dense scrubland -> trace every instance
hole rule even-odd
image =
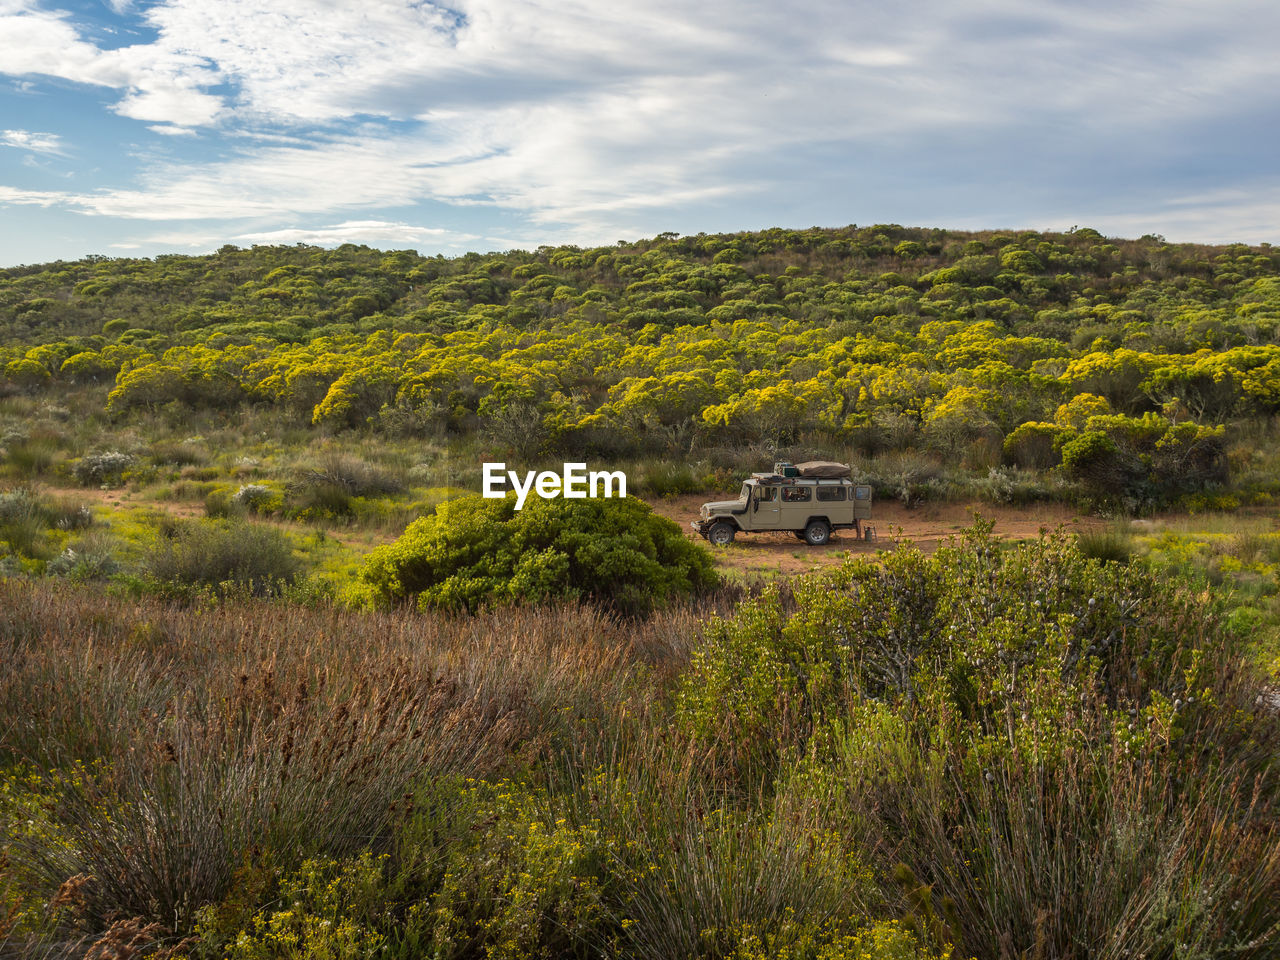
[[[1280,256],[1269,247],[1203,247],[1160,240],[1110,241],[1088,228],[1066,234],[954,232],[881,227],[659,238],[597,249],[555,248],[443,259],[357,247],[227,247],[212,256],[87,260],[0,271],[0,382],[9,393],[52,399],[74,385],[99,385],[95,396],[111,423],[188,422],[191,410],[238,412],[265,429],[361,430],[390,438],[471,439],[530,458],[564,455],[699,463],[710,473],[734,450],[822,449],[852,455],[884,488],[938,494],[962,478],[941,465],[959,463],[1028,497],[1090,497],[1138,510],[1188,497],[1215,500],[1228,484],[1248,501],[1275,494],[1273,415],[1280,407]],[[23,461],[112,452],[107,434],[65,443],[49,430],[14,439]]]
[[[227,247],[212,256],[85,260],[0,270],[0,956],[343,957],[1100,958],[1280,956],[1280,722],[1272,689],[1280,664],[1280,452],[1280,257],[1271,248],[1109,240],[1094,231],[971,233],[884,226],[655,239],[597,249],[551,248],[444,259],[355,247]],[[1113,519],[1090,534],[1003,543],[983,521],[932,556],[896,541],[876,555],[833,547],[822,574],[747,580],[678,529],[640,500],[500,502],[474,498],[483,459],[527,469],[575,458],[626,470],[640,498],[735,489],[742,475],[780,458],[845,460],[884,497],[902,501],[1059,502]]]

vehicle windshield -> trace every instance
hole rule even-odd
[[[743,483],[739,497],[739,501],[748,501],[751,495],[751,484],[747,483]]]

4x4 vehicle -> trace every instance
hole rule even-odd
[[[869,537],[874,531],[862,523],[871,519],[872,490],[869,485],[852,483],[847,465],[823,462],[810,462],[794,466],[788,463],[777,463],[772,472],[754,473],[743,485],[737,500],[710,502],[702,505],[699,519],[690,524],[705,539],[718,547],[732,543],[739,532],[790,531],[811,545],[826,544],[834,530],[853,529],[858,538]]]

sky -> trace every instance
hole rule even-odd
[[[560,244],[599,245],[655,235],[883,223],[963,229],[1093,227],[1110,236],[1163,235],[1172,241],[1280,243],[1280,5],[1272,0],[1070,0],[875,0],[698,0],[358,0],[0,0],[0,267],[72,258],[209,252],[225,244],[358,244],[444,255]]]

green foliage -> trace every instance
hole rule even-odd
[[[1274,781],[1273,752],[1280,730],[1239,673],[1235,639],[1207,599],[1152,576],[1138,564],[1101,563],[1082,555],[1074,538],[1059,534],[1027,545],[1001,546],[980,526],[930,558],[902,549],[796,585],[792,599],[770,593],[712,626],[681,684],[677,702],[680,727],[741,787],[771,783],[782,809],[812,810],[886,876],[895,875],[903,921],[927,945],[952,944],[959,955],[995,955],[994,943],[1016,955],[1091,956],[1084,944],[1108,944],[1107,956],[1165,954],[1180,944],[1254,951],[1275,921],[1266,905],[1280,889],[1280,872],[1242,866],[1277,841],[1272,826],[1246,837],[1236,826]],[[1210,756],[1202,748],[1207,742],[1236,744]]]
[[[23,852],[33,846],[56,849],[64,848],[68,842],[49,813],[49,807],[57,801],[46,777],[26,764],[0,766],[0,950],[11,944],[48,939],[56,929],[58,915],[70,905],[70,895],[57,896],[51,901],[42,896],[38,877],[32,875]]]
[[[415,520],[395,544],[377,548],[369,556],[361,576],[382,603],[415,599],[419,606],[474,610],[495,603],[541,603],[567,599],[593,599],[626,614],[643,614],[676,598],[708,591],[718,583],[708,551],[688,540],[673,522],[654,514],[646,504],[632,498],[575,500],[530,498],[522,510],[516,511],[514,498],[490,499],[470,495],[443,503],[434,515]]]
[[[65,438],[59,430],[44,427],[7,431],[0,439],[0,460],[7,472],[22,480],[33,480],[49,474],[58,465],[64,454]]]
[[[816,924],[798,923],[798,932],[784,931],[781,935],[758,932],[753,924],[745,924],[738,933],[739,939],[730,960],[929,960],[932,956],[944,960],[952,955],[948,948],[936,953],[923,949],[907,927],[895,921],[872,923],[857,933],[829,933]]]
[[[278,906],[254,916],[224,947],[225,960],[267,960],[308,957],[320,960],[358,960],[385,952],[387,938],[372,927],[370,920],[384,914],[387,891],[383,879],[383,859],[366,852],[346,862],[323,859],[306,859],[297,872],[281,881],[275,895]],[[204,910],[198,929],[205,943],[216,938],[220,916],[217,910]]]
[[[1223,430],[1187,422],[1172,422],[1152,412],[1138,418],[1115,415],[1090,416],[1083,431],[1062,430],[1058,436],[1064,470],[1102,499],[1126,502],[1130,509],[1162,505],[1182,494],[1222,483],[1227,477]]]
[[[48,497],[29,487],[19,487],[11,490],[0,492],[0,550],[31,560],[50,560],[57,546],[66,541],[68,533],[85,530],[94,524],[94,514],[85,504]],[[61,572],[54,559],[54,572]]]
[[[802,746],[854,698],[913,703],[931,696],[943,696],[964,720],[954,732],[972,744],[998,733],[1001,720],[1016,705],[1030,712],[1064,709],[1082,695],[1102,695],[1107,703],[1148,705],[1156,695],[1172,701],[1194,693],[1198,680],[1182,671],[1202,642],[1198,634],[1165,635],[1159,625],[1191,601],[1142,571],[1086,559],[1065,534],[1006,549],[989,537],[990,524],[980,524],[961,542],[927,557],[910,548],[881,555],[879,563],[856,557],[834,574],[802,580],[794,588],[794,613],[776,588],[745,604],[733,618],[711,622],[705,646],[696,652],[678,700],[682,722],[690,733],[742,755],[727,757],[744,770],[767,768],[789,745]],[[1127,667],[1137,659],[1144,663],[1145,678],[1139,690]],[[1053,737],[1039,740],[1035,750],[1057,750]]]
[[[284,501],[280,492],[264,484],[245,484],[229,497],[229,504],[243,509],[248,512],[258,514],[267,514],[279,509]]]
[[[274,600],[179,606],[48,581],[0,580],[0,642],[10,654],[0,678],[0,763],[27,758],[39,781],[0,798],[15,869],[0,875],[0,907],[18,918],[12,946],[24,955],[75,937],[114,942],[131,930],[177,941],[190,958],[319,956],[826,958],[1032,957],[1269,956],[1280,900],[1277,756],[1280,727],[1236,649],[1242,634],[1266,622],[1256,607],[1227,616],[1202,590],[1155,578],[1140,560],[1103,564],[1084,556],[1071,535],[1001,545],[983,524],[932,556],[901,548],[767,594],[708,626],[703,639],[689,611],[622,620],[588,607],[509,608],[473,616],[302,608]],[[1206,542],[1168,534],[1162,556],[1183,550],[1244,578],[1280,559],[1271,533],[1229,521]]]

